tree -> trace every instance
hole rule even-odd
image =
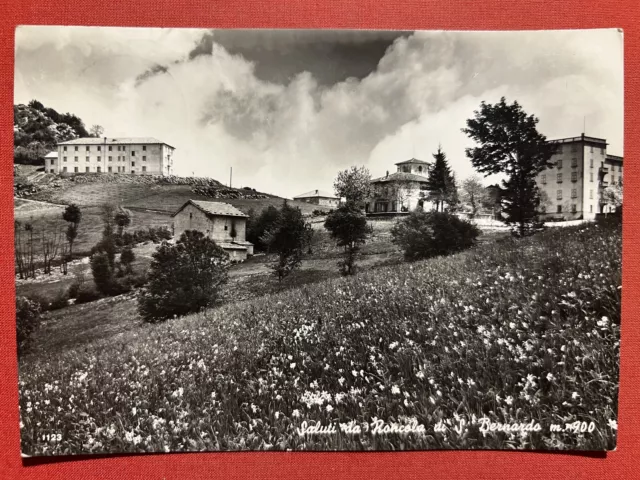
[[[325,221],[325,227],[330,233],[331,237],[337,241],[337,245],[344,248],[344,258],[339,264],[341,271],[344,275],[353,275],[355,272],[355,262],[359,251],[361,247],[366,241],[368,235],[371,231],[367,223],[366,218],[359,205],[349,200],[328,215]]]
[[[135,255],[131,247],[127,245],[122,251],[120,255],[120,263],[124,266],[125,272],[130,274],[133,273],[132,264],[135,259]]]
[[[416,210],[395,224],[391,231],[393,243],[397,244],[404,252],[405,260],[412,261],[435,256],[451,254],[471,247],[475,242],[480,232],[476,226],[451,214],[443,212],[427,212]]]
[[[214,305],[219,297],[222,287],[227,280],[227,272],[229,264],[228,254],[212,240],[205,236],[202,232],[186,230],[174,246],[164,240],[154,254],[149,273],[149,282],[138,297],[138,310],[146,322],[155,322],[201,310]]]
[[[462,203],[470,209],[471,213],[471,218],[475,217],[480,209],[485,207],[487,203],[487,192],[481,183],[478,176],[471,176],[462,182],[460,195]]]
[[[614,208],[616,212],[622,207],[623,199],[622,185],[622,181],[610,185],[601,190],[600,201],[600,213],[604,213],[604,207],[608,205]]]
[[[505,222],[511,226],[514,234],[521,237],[532,233],[541,227],[538,212],[540,197],[534,177],[543,170],[551,166],[550,159],[557,147],[553,144],[548,143],[546,137],[538,132],[536,126],[539,120],[534,115],[528,115],[516,101],[509,105],[504,97],[494,105],[482,102],[478,111],[474,111],[474,118],[468,119],[463,131],[480,146],[466,149],[466,155],[478,171],[486,175],[503,173],[508,178],[502,182],[502,211]]]
[[[267,250],[268,246],[262,240],[266,232],[273,229],[279,218],[279,209],[272,205],[270,205],[261,211],[260,215],[256,216],[255,212],[252,208],[248,213],[249,217],[247,220],[246,229],[246,240],[254,244],[254,247],[259,250]]]
[[[272,266],[274,273],[280,281],[294,271],[299,265],[301,261],[306,235],[306,230],[305,223],[299,208],[289,206],[285,199],[282,207],[279,212],[278,219],[270,230],[266,231],[261,240],[264,244],[268,246],[269,251],[277,253],[278,257],[276,261]]]
[[[56,223],[56,224],[50,226],[44,225],[41,230],[41,245],[43,265],[43,274],[52,274],[52,265],[56,258],[64,237],[63,229]]]
[[[66,235],[69,247],[69,259],[71,259],[73,252],[73,245],[78,234],[78,228],[82,218],[82,213],[79,207],[75,204],[69,204],[66,208],[62,215],[63,219],[69,224],[67,228]]]
[[[90,129],[89,134],[93,137],[97,137],[97,138],[101,137],[104,131],[104,129],[101,125],[94,124]]]
[[[32,335],[37,329],[40,323],[40,317],[41,307],[39,303],[22,296],[16,296],[16,331],[18,354],[21,355],[27,348]]]
[[[113,269],[109,261],[109,258],[107,254],[103,252],[97,252],[91,256],[90,261],[91,270],[96,287],[102,294],[109,295],[113,293],[114,280]]]
[[[121,207],[117,209],[117,210],[114,216],[114,221],[118,228],[118,236],[122,237],[125,228],[131,224],[131,212],[128,210]]]
[[[449,205],[453,205],[457,204],[457,191],[455,179],[448,164],[445,154],[439,145],[437,152],[433,156],[435,160],[433,167],[429,171],[427,182],[427,188],[429,192],[430,200],[435,203],[435,211],[444,211],[445,204]]]
[[[365,166],[359,167],[352,166],[351,168],[340,172],[339,173],[334,183],[334,188],[337,196],[341,198],[345,198],[347,202],[351,202],[361,207],[370,196],[372,192],[371,187],[371,176],[369,171]]]

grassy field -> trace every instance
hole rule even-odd
[[[252,300],[233,302],[216,309],[163,324],[129,331],[67,351],[25,358],[20,365],[22,451],[26,454],[271,449],[315,450],[428,449],[432,448],[599,449],[615,447],[621,286],[621,233],[619,227],[590,225],[546,232],[524,240],[503,238],[454,256],[369,270],[351,278],[331,279]],[[314,435],[302,432],[304,422],[336,425],[353,421],[363,429],[360,433],[338,431],[333,435]],[[539,422],[542,431],[526,432],[481,431],[485,420],[498,423]],[[375,433],[381,422],[409,426],[410,433]],[[60,433],[60,442],[42,440],[42,433]],[[564,427],[550,433],[551,423]],[[433,430],[440,421],[443,432]]]

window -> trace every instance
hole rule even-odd
[[[577,172],[572,172],[571,175],[571,181],[573,182],[577,182]]]
[[[604,147],[602,147],[601,146],[600,151],[603,156],[605,154],[605,150]]]
[[[78,146],[75,146],[75,151],[78,151]]]
[[[76,155],[74,158],[75,163],[76,162],[78,162],[78,158]]]
[[[67,146],[64,146],[63,148],[63,152],[64,150],[66,153],[67,149]]]
[[[142,171],[145,172],[146,172],[146,168],[148,168],[146,166],[142,166]]]
[[[146,146],[142,146],[143,151],[146,151],[147,149],[147,147]]]
[[[67,173],[65,172],[67,172],[67,168],[65,165],[63,168],[63,172]]]
[[[133,175],[135,173],[135,169],[132,169],[131,172]]]
[[[90,151],[90,146],[86,146],[86,151]]]
[[[228,226],[226,224],[224,227],[225,232],[226,231],[228,230]]]
[[[51,163],[52,166],[55,162],[55,159],[51,159],[50,163]]]
[[[572,213],[576,213],[577,211],[577,206],[576,204],[572,204],[571,209]]]
[[[74,172],[77,173],[78,173],[78,168],[76,165],[74,168]]]
[[[90,167],[88,166],[87,165],[85,171],[88,172],[90,172]]]
[[[613,174],[611,176],[611,183],[614,184],[615,184],[615,178]]]
[[[135,163],[133,160],[131,163],[132,168],[133,167],[135,167]]]
[[[101,171],[101,167],[99,166],[97,166],[97,172],[100,173]]]
[[[557,213],[562,213],[562,207],[561,205],[557,205]]]
[[[571,150],[571,152],[577,152],[577,145],[573,144],[575,145],[572,145]]]
[[[592,171],[589,175],[590,177],[590,182],[593,182],[593,178],[594,178]]]
[[[594,160],[592,157],[590,160],[590,168],[593,168],[594,166]]]
[[[102,161],[101,160],[101,156],[98,156],[97,159],[98,162]]]
[[[562,198],[562,190],[557,190],[557,200],[561,200]]]
[[[109,156],[108,159],[109,162],[112,162],[112,156]]]
[[[90,161],[90,157],[88,155],[86,158],[86,162],[89,162]]]
[[[121,146],[118,146],[118,151],[121,151]]]
[[[589,194],[589,198],[592,199],[593,199],[593,189],[591,189]]]
[[[622,184],[622,177],[620,176],[618,176],[618,184]],[[53,164],[53,161],[52,162]]]
[[[590,146],[590,153],[593,153],[594,151],[594,147],[592,146]]]
[[[572,189],[571,192],[571,198],[577,198],[577,189]]]
[[[541,177],[541,182],[542,184],[546,184],[547,183],[546,176],[544,173]]]
[[[108,151],[112,151],[112,146],[109,146],[108,149]]]
[[[561,144],[559,144],[557,151],[557,153],[562,153],[563,151],[563,145]]]
[[[143,156],[142,159],[142,161],[146,161],[146,156]]]
[[[573,157],[571,161],[571,166],[575,168],[576,166],[577,168],[578,162],[576,157],[575,157]]]
[[[55,169],[51,168],[53,169],[50,169],[50,173],[55,173]]]
[[[122,146],[122,151],[126,151],[126,146]]]
[[[590,213],[593,213],[593,205],[590,205]]]
[[[132,156],[135,156],[135,153],[137,152],[133,151],[131,153]]]
[[[99,151],[101,151],[101,146],[98,146],[97,149]]]
[[[563,181],[562,177],[562,173],[558,173],[557,176],[557,183],[562,183]]]
[[[561,169],[562,167],[562,159],[558,159],[556,165],[558,169]]]
[[[111,173],[112,171],[112,166],[109,166],[108,168],[108,172]]]
[[[67,157],[65,157],[67,156],[63,157],[63,162],[67,162]]]

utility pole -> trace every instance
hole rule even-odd
[[[230,175],[229,188],[232,188],[232,167],[230,167]]]

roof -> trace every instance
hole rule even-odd
[[[293,197],[294,199],[303,198],[314,198],[319,197],[326,198],[339,199],[336,196],[328,192],[320,190],[312,190],[312,191]]]
[[[606,161],[623,163],[623,157],[609,154],[607,154],[605,159]]]
[[[175,216],[183,210],[187,205],[191,204],[206,213],[211,215],[226,216],[248,218],[248,216],[238,209],[228,203],[196,200],[190,199],[175,212],[172,216]]]
[[[226,250],[247,250],[247,246],[246,245],[234,242],[216,242],[217,245]]]
[[[57,151],[53,151],[48,153],[45,155],[45,158],[58,158],[58,154]]]
[[[430,163],[425,161],[413,158],[408,160],[396,163],[395,165],[413,164],[417,164],[430,165]]]
[[[600,138],[585,136],[583,133],[581,136],[549,140],[547,141],[550,143],[566,143],[587,142],[607,145],[606,140]]]
[[[104,137],[84,137],[82,138],[78,138],[62,142],[58,142],[58,145],[105,145],[103,144],[119,145],[154,144],[158,144],[167,145],[173,148],[172,146],[153,137],[116,137],[112,138]]]
[[[427,177],[409,173],[401,172],[396,172],[383,177],[381,177],[371,180],[371,183],[381,183],[397,181],[405,181],[426,182],[428,181]]]

